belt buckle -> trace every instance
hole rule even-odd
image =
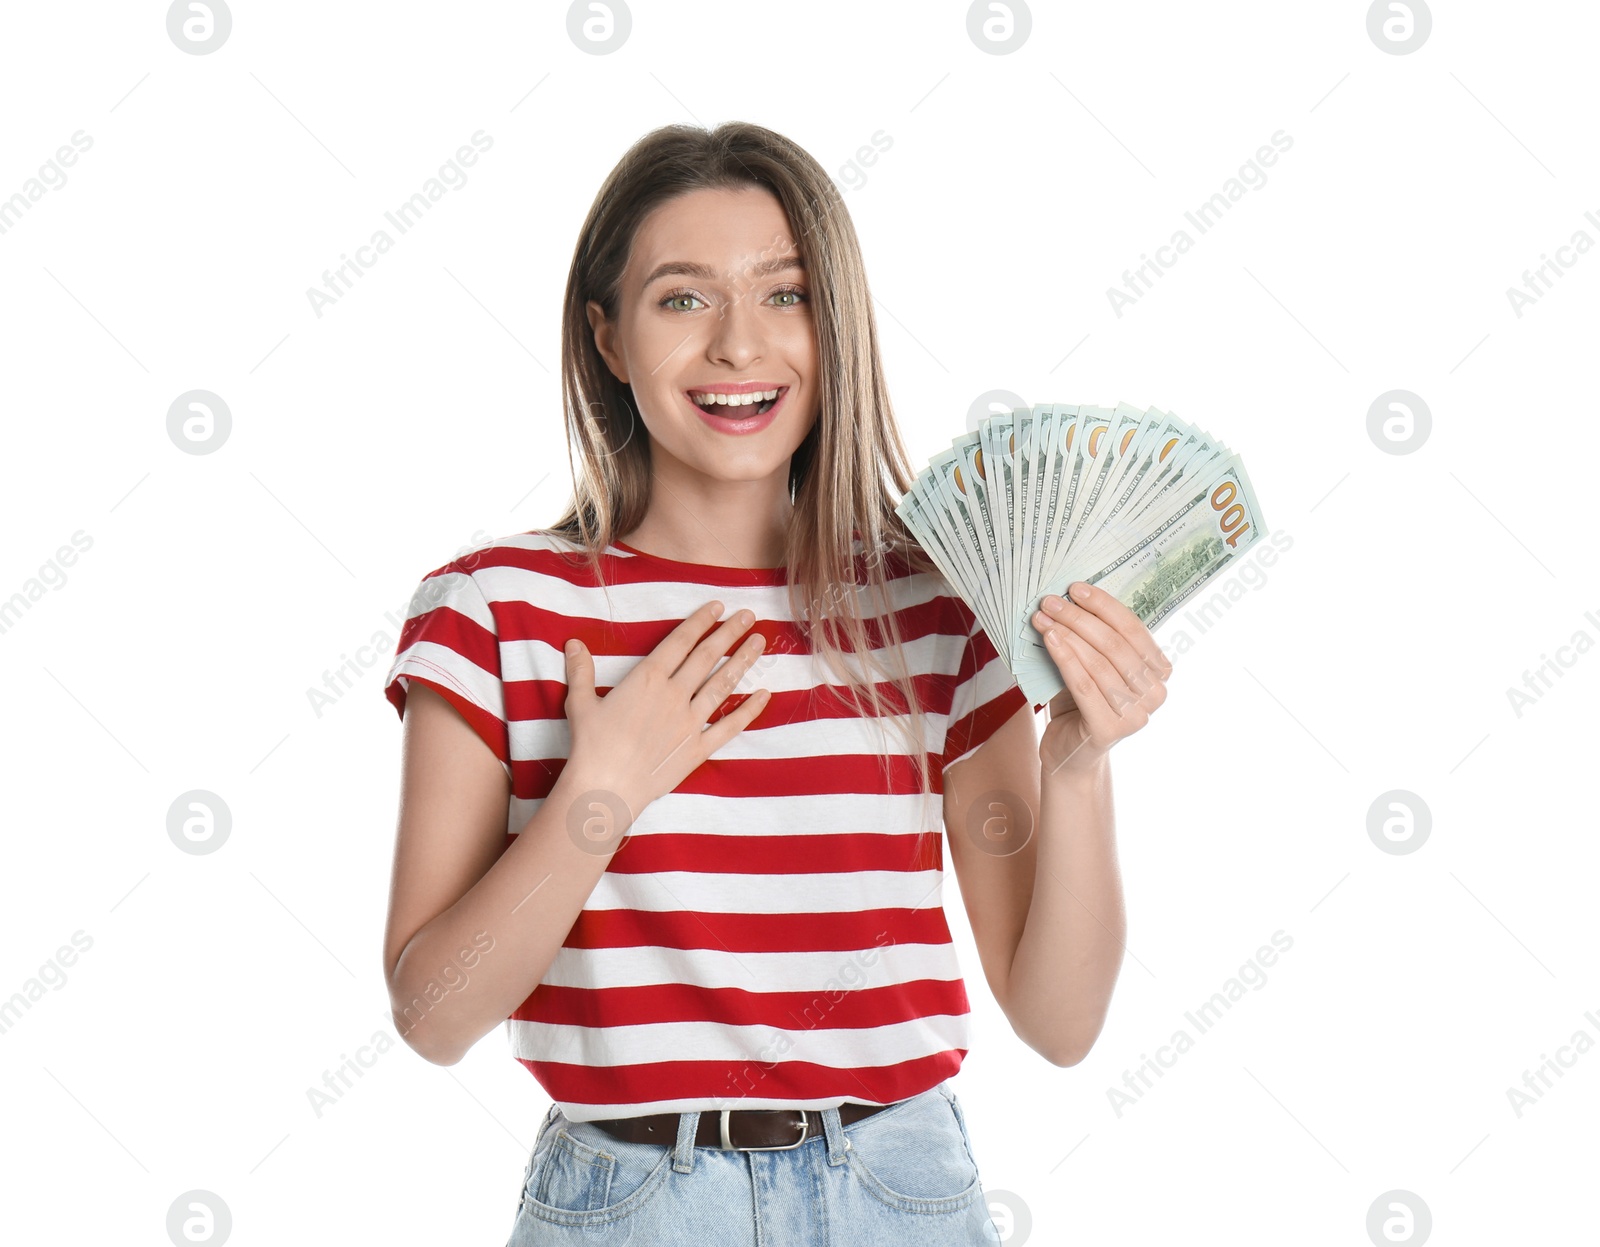
[[[800,1120],[800,1137],[792,1144],[757,1147],[738,1148],[731,1143],[729,1128],[729,1117],[732,1110],[724,1108],[720,1110],[720,1127],[721,1147],[726,1150],[790,1150],[804,1142],[807,1136],[808,1125],[804,1110],[786,1110],[798,1112]]]

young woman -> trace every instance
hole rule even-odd
[[[987,982],[1018,1035],[1053,1065],[1076,1064],[1098,1037],[1121,961],[1124,920],[1115,860],[1108,751],[1162,703],[1169,665],[1136,615],[1096,588],[1072,603],[1046,599],[1036,617],[1065,681],[1040,740],[1030,706],[972,613],[905,531],[892,509],[912,478],[884,383],[867,280],[850,218],[827,174],[796,144],[755,125],[669,126],[640,139],[607,178],[581,230],[566,290],[563,371],[569,437],[578,450],[572,506],[555,526],[490,541],[428,574],[418,587],[385,689],[404,721],[403,791],[384,962],[397,1026],[420,1055],[447,1066],[503,1021],[516,1056],[553,1100],[529,1157],[510,1243],[959,1244],[996,1242],[961,1104],[949,1086],[968,1046],[968,1002],[943,912],[941,816]]]

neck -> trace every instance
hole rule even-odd
[[[644,519],[621,539],[628,545],[658,557],[707,565],[752,568],[777,568],[785,563],[788,533],[794,509],[786,491],[777,499],[755,495],[752,482],[744,482],[745,489],[732,490],[720,498],[699,497],[690,504],[665,489],[655,488]]]

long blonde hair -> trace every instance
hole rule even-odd
[[[794,510],[785,552],[791,614],[797,626],[858,708],[875,718],[902,714],[913,728],[925,725],[924,708],[906,663],[887,585],[891,572],[937,571],[893,509],[914,478],[891,406],[882,370],[871,298],[857,236],[835,185],[815,159],[789,139],[755,124],[729,121],[711,130],[684,124],[666,125],[645,135],[630,148],[604,181],[580,230],[568,278],[563,316],[562,379],[574,492],[564,516],[549,530],[581,546],[600,582],[604,547],[642,523],[650,498],[652,454],[628,386],[617,380],[599,354],[585,310],[587,300],[598,300],[610,321],[618,318],[623,273],[638,225],[659,204],[694,189],[760,187],[774,194],[785,211],[809,278],[817,349],[818,421],[791,458],[789,489]],[[856,680],[830,631],[842,633],[870,676],[876,667],[899,697],[884,699],[872,679]],[[927,741],[903,731],[907,752],[916,762],[922,796],[932,794]],[[864,618],[882,617],[881,642],[893,666],[887,670],[874,658]],[[880,604],[865,616],[856,609],[864,595]],[[859,534],[863,554],[852,558],[852,543]]]

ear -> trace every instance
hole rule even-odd
[[[614,327],[606,317],[600,302],[591,299],[586,302],[586,312],[597,348],[607,366],[622,384],[629,384],[625,365],[615,347]]]

